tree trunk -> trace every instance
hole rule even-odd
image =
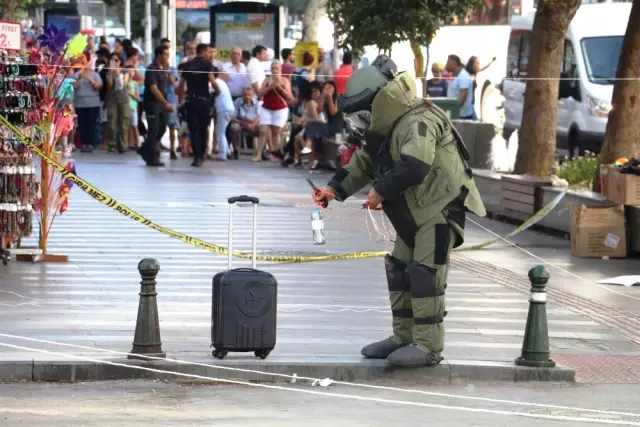
[[[640,155],[640,98],[640,30],[640,0],[634,0],[632,7],[617,69],[612,102],[613,107],[609,115],[605,136],[600,156],[600,164],[610,164],[620,157],[630,157]],[[600,191],[599,170],[594,181],[594,187],[596,191]]]
[[[580,4],[581,0],[541,0],[536,12],[530,41],[531,45],[527,73],[526,87],[521,128],[519,134],[519,148],[513,173],[548,176],[553,165],[556,146],[556,130],[560,71],[564,52],[565,36],[570,22]]]
[[[318,29],[320,21],[326,13],[327,0],[309,0],[309,2],[303,16],[303,41],[308,42],[318,42]]]

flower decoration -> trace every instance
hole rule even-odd
[[[68,197],[65,197],[59,206],[59,214],[62,214],[68,210],[69,202],[69,201]]]
[[[66,29],[58,29],[53,23],[47,27],[44,27],[44,33],[37,37],[41,48],[47,47],[49,51],[53,54],[57,53],[62,51],[69,38],[66,33]]]
[[[44,204],[42,198],[38,198],[35,202],[33,206],[34,211],[37,212],[42,212],[42,211]]]
[[[87,36],[82,34],[76,34],[68,43],[65,51],[64,58],[75,58],[83,54],[83,52],[87,45]]]
[[[67,115],[57,113],[55,121],[55,137],[65,137],[70,133],[73,128],[74,124],[74,115]]]
[[[74,93],[74,89],[73,84],[76,80],[72,78],[65,78],[62,83],[61,83],[57,92],[56,97],[61,100],[66,100],[72,97]]]
[[[68,196],[70,190],[69,186],[64,183],[60,185],[58,192],[60,198],[63,198]]]
[[[76,171],[75,162],[71,161],[70,161],[65,164],[65,169],[71,173],[75,175],[76,175]],[[74,187],[74,183],[71,179],[67,178],[64,182],[64,186],[65,184],[69,190]]]

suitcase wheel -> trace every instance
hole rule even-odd
[[[222,360],[228,353],[228,351],[224,350],[214,350],[212,353],[213,356],[218,358]]]
[[[261,350],[259,351],[255,351],[254,353],[256,357],[260,357],[262,359],[266,359],[266,358],[270,353],[270,351],[268,350]]]

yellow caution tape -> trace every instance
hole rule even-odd
[[[29,147],[31,151],[40,157],[50,166],[56,169],[64,179],[73,182],[76,186],[102,204],[131,219],[168,236],[207,251],[220,255],[228,255],[229,252],[227,248],[195,238],[159,225],[146,218],[135,211],[114,199],[67,169],[56,161],[48,156],[34,143],[4,117],[0,114],[0,123],[10,131],[23,143]],[[258,260],[270,262],[295,263],[373,258],[383,257],[390,252],[384,251],[363,251],[341,254],[335,254],[304,256],[295,256],[257,255]],[[532,226],[554,209],[567,192],[565,191],[557,196],[554,200],[509,234],[505,238],[511,237]],[[480,249],[500,241],[500,238],[468,247],[457,248],[453,251],[463,251]],[[248,252],[240,252],[234,251],[232,256],[243,259],[252,259],[252,254]]]

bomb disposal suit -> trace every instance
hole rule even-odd
[[[348,81],[344,97],[340,104],[350,136],[361,140],[362,148],[355,152],[348,165],[338,171],[326,187],[316,192],[315,200],[346,199],[368,184],[374,183],[369,195],[369,206],[380,203],[397,234],[393,253],[384,258],[391,304],[393,336],[362,348],[362,355],[369,358],[386,359],[393,365],[404,366],[435,365],[441,361],[444,344],[445,291],[447,284],[450,251],[463,243],[466,210],[483,217],[486,212],[466,161],[468,156],[461,138],[444,112],[430,102],[417,98],[415,83],[406,72],[398,74],[394,63],[386,56],[380,56],[368,67],[358,69]]]

